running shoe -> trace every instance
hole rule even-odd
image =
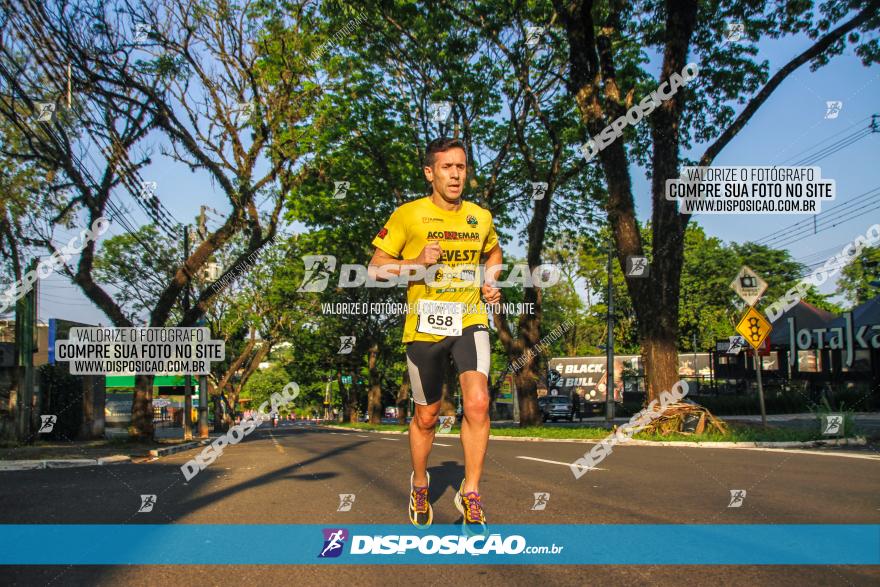
[[[417,487],[413,486],[414,472],[411,475],[411,490],[409,504],[409,517],[412,524],[418,528],[423,529],[430,527],[433,520],[433,513],[428,494],[428,486],[422,487]],[[430,485],[430,474],[426,472],[429,486]]]
[[[471,536],[484,534],[487,526],[486,520],[481,501],[480,495],[475,492],[471,492],[463,493],[464,480],[463,479],[459,490],[455,495],[454,501],[456,507],[462,516],[462,528],[467,534]]]

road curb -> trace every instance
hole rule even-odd
[[[154,457],[161,457],[192,449],[207,444],[214,439],[202,439],[200,440],[194,441],[181,444],[165,448],[155,449],[150,449],[149,454]]]
[[[866,437],[860,436],[859,437],[808,441],[774,441],[728,442],[656,441],[631,439],[621,444],[643,446],[669,446],[703,448],[812,448],[840,446],[863,446],[867,444]],[[538,442],[595,443],[601,442],[604,438],[582,439],[547,438],[491,435],[489,440],[498,440]],[[365,430],[341,426],[325,425],[320,427],[359,432],[370,432],[382,434],[402,435],[407,433],[400,431],[387,431]],[[448,438],[457,438],[459,434],[443,434],[437,433],[435,437]]]
[[[113,456],[103,457],[96,459],[52,459],[30,460],[16,460],[0,461],[0,471],[17,471],[43,469],[72,468],[120,464],[131,461],[131,457],[126,455],[111,455]]]

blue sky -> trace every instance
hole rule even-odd
[[[843,54],[815,73],[804,66],[793,73],[758,111],[751,121],[715,160],[714,165],[788,165],[798,153],[863,120],[866,128],[871,114],[880,114],[880,68],[866,68],[852,54]],[[224,213],[229,209],[225,199],[211,184],[204,173],[191,173],[183,166],[171,163],[160,156],[156,145],[153,165],[141,174],[144,180],[158,180],[158,196],[177,220],[192,223],[203,203]],[[824,178],[833,178],[837,185],[837,199],[823,204],[824,213],[880,185],[880,135],[879,131],[818,162]],[[108,324],[107,318],[80,293],[77,287],[56,275],[41,282],[39,317],[42,321],[55,317],[95,324]],[[705,215],[696,217],[708,234],[726,241],[757,240],[812,215]],[[800,231],[806,238],[787,246],[795,258],[810,263],[825,260],[874,223],[880,222],[880,210],[872,210],[815,235],[806,230]],[[805,37],[761,42],[758,59],[769,59],[771,74],[812,43]],[[649,185],[641,169],[632,168],[637,210],[641,221],[650,217]],[[125,203],[135,221],[144,222],[148,220],[128,194],[120,192],[114,199]],[[837,119],[825,119],[826,101],[843,101],[843,107]],[[64,242],[76,233],[72,231],[58,231],[58,240]],[[825,294],[834,291],[834,281],[830,281],[820,288]],[[120,227],[112,227],[109,234],[120,234]],[[705,146],[697,147],[694,154],[701,154]],[[522,246],[513,248],[513,253],[522,253]]]

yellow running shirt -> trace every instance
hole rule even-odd
[[[444,339],[444,335],[425,333],[425,314],[420,315],[416,312],[420,300],[465,304],[461,327],[481,324],[488,327],[487,313],[480,297],[481,256],[494,248],[498,243],[490,211],[465,200],[457,212],[444,210],[433,203],[430,197],[424,197],[402,205],[394,212],[374,239],[371,244],[397,259],[415,259],[431,241],[439,242],[442,252],[437,264],[447,266],[451,271],[441,267],[435,278],[429,266],[426,280],[441,287],[428,286],[424,281],[410,281],[407,291],[408,308],[402,342],[420,341],[436,342]]]

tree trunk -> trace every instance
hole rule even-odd
[[[514,382],[516,386],[519,407],[520,427],[534,426],[538,426],[542,425],[543,421],[542,415],[537,405],[537,383],[539,376],[536,369],[537,365],[537,357],[533,357],[520,369],[514,371]]]
[[[675,383],[679,380],[678,369],[678,357],[676,341],[675,337],[665,336],[659,333],[655,333],[651,337],[642,340],[643,357],[645,366],[646,396],[646,402],[656,399],[664,391],[670,391]]]
[[[346,388],[342,381],[342,373],[341,371],[337,373],[337,380],[339,388],[341,401],[342,399],[343,420],[352,423],[357,423],[357,414],[356,405],[353,401],[353,396],[352,392],[353,384],[350,388]]]
[[[227,428],[225,425],[221,403],[221,399],[218,393],[212,396],[214,413],[214,432],[224,432]]]
[[[132,407],[132,415],[131,426],[129,430],[130,435],[134,438],[145,440],[152,440],[154,432],[153,423],[152,400],[154,375],[135,375],[135,389]]]
[[[381,386],[377,366],[379,349],[377,344],[373,344],[369,350],[369,383],[368,404],[369,422],[372,424],[380,424],[382,415]]]

